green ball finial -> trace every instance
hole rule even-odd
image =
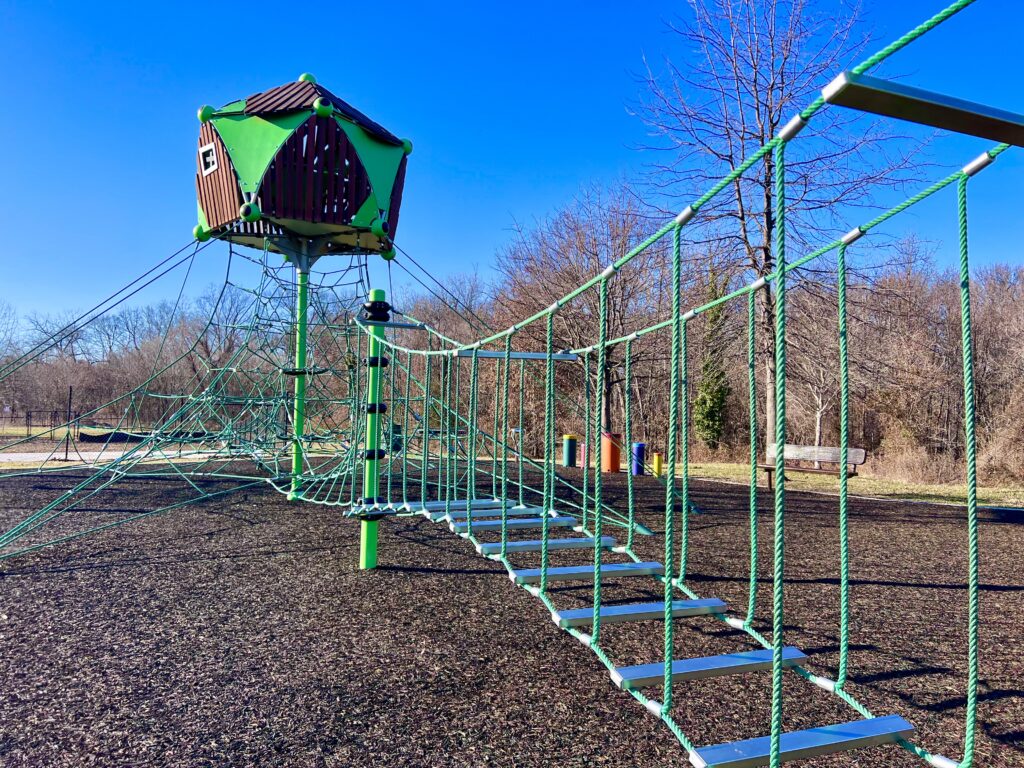
[[[212,234],[200,224],[197,224],[193,229],[193,237],[199,242],[205,242],[209,240]]]
[[[333,113],[334,110],[333,105],[327,98],[319,97],[314,102],[313,106],[316,115],[322,117],[330,117]]]
[[[405,155],[410,155],[413,149],[413,143],[408,139],[403,139],[402,144],[403,150]]]
[[[393,261],[396,257],[396,250],[393,248],[381,252],[380,256],[386,261]]]
[[[307,72],[300,75],[298,79],[299,82],[306,82],[312,84],[316,84],[316,78],[312,74]]]
[[[261,212],[258,206],[255,202],[248,202],[239,207],[239,215],[243,221],[250,222],[257,222],[261,217]]]
[[[379,238],[387,236],[389,229],[387,221],[380,218],[375,218],[371,224],[370,228],[372,233]]]
[[[216,112],[215,108],[209,105],[204,105],[198,109],[197,114],[200,123],[206,123],[213,117]]]

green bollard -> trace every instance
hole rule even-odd
[[[576,435],[570,434],[564,434],[563,439],[562,467],[575,467],[577,459],[577,439]]]

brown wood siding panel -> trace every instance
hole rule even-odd
[[[337,195],[340,187],[339,180],[344,172],[344,147],[340,142],[334,141],[326,149],[322,168],[325,178],[323,222],[329,222],[334,221],[338,210],[341,206],[337,202]]]
[[[370,194],[369,179],[355,151],[344,132],[333,118],[313,117],[300,126],[281,148],[271,163],[260,194],[266,205],[263,210],[266,215],[276,218],[340,225],[347,225]]]
[[[324,119],[315,116],[307,122],[308,130],[307,143],[304,154],[303,173],[305,181],[304,186],[304,213],[303,220],[312,222],[317,220],[314,216],[314,199],[315,175],[319,172],[315,165],[315,160],[318,153],[318,134],[320,134],[319,140],[324,140],[323,132],[319,122]]]
[[[388,219],[390,236],[393,241],[396,237],[407,166],[408,155],[404,155],[400,163],[396,176],[392,192],[389,208]]]
[[[201,127],[196,156],[197,167],[196,178],[197,196],[211,228],[216,229],[237,219],[242,200],[236,177],[223,143],[211,123],[205,123]],[[217,169],[208,175],[203,176],[198,149],[211,143],[214,145],[217,162]]]

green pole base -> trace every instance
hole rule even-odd
[[[292,502],[296,501],[301,499],[302,497],[300,492],[296,490],[293,490],[288,493],[286,497],[287,501]]]
[[[359,566],[361,570],[368,570],[376,568],[377,564],[378,527],[379,521],[375,520],[361,520],[361,527],[360,554],[360,564]]]

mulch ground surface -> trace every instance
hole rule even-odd
[[[509,582],[502,567],[477,555],[468,543],[419,517],[382,521],[379,569],[358,571],[358,525],[331,507],[288,503],[274,491],[259,489],[231,494],[0,563],[0,766],[688,766],[685,752],[667,729],[609,680],[608,672],[588,650],[556,627],[539,601]],[[900,713],[915,725],[920,744],[957,759],[962,752],[966,655],[966,535],[962,509],[856,500],[851,503],[851,692],[876,714]],[[982,515],[981,661],[976,766],[1024,766],[1024,520],[1008,512]],[[838,660],[838,539],[834,497],[790,492],[787,522],[786,639],[809,655],[811,671],[834,677]],[[745,609],[749,561],[746,488],[695,481],[688,582],[701,596],[722,598],[740,616]],[[762,735],[769,729],[770,673],[759,673],[676,685],[673,715],[698,746]],[[119,515],[161,506],[180,495],[181,481],[128,479],[91,501],[78,524],[95,525]],[[786,689],[786,729],[857,719],[837,698],[789,674]],[[744,635],[711,618],[677,619],[674,651],[679,658],[751,649]],[[601,643],[619,666],[662,659],[662,624],[653,622],[606,626]],[[17,520],[51,500],[75,478],[39,476],[0,482],[0,524]],[[815,766],[898,767],[924,764],[901,748],[889,746],[808,761]],[[759,629],[767,631],[771,597],[771,520],[767,495],[762,496]],[[661,600],[661,585],[651,578],[605,583],[605,602]],[[637,482],[641,521],[660,534],[663,489],[645,477]],[[552,590],[558,606],[583,607],[592,599],[589,586],[574,584]],[[662,560],[661,536],[636,537],[643,559]],[[615,475],[604,484],[612,502],[623,497],[624,477]],[[556,553],[554,565],[586,561],[588,553]]]

